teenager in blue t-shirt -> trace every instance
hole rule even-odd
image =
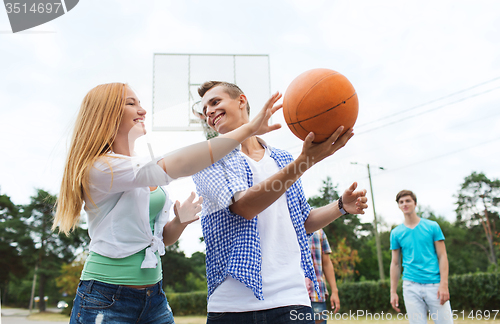
[[[390,269],[391,287],[391,294],[390,301],[393,308],[400,313],[397,287],[401,272],[401,253],[403,262],[403,295],[410,324],[419,324],[427,322],[427,311],[431,312],[428,317],[438,324],[453,323],[451,308],[449,300],[448,279],[448,260],[444,240],[444,236],[438,224],[434,221],[421,218],[416,214],[416,196],[412,191],[402,190],[397,195],[396,200],[404,216],[404,223],[391,230],[390,247],[392,251],[392,260]]]

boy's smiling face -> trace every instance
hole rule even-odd
[[[216,86],[205,93],[202,99],[201,104],[203,108],[203,112],[206,117],[207,124],[213,129],[219,133],[224,134],[235,129],[248,121],[248,116],[246,110],[246,96],[242,94],[235,99],[231,98],[223,86]]]

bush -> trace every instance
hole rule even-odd
[[[167,299],[174,315],[207,315],[207,291],[199,291],[201,292],[177,293],[166,293]]]
[[[345,312],[361,310],[369,312],[377,312],[389,310],[391,307],[389,303],[390,289],[390,283],[389,279],[384,281],[369,281],[349,283],[341,283],[338,285],[339,295],[341,306],[341,312]],[[401,286],[397,289],[400,290]]]
[[[464,310],[491,310],[498,309],[500,302],[500,294],[498,293],[500,290],[500,273],[478,273],[465,275],[453,276],[450,280],[449,284],[450,292],[450,299],[452,308],[459,311]]]
[[[464,275],[451,276],[449,279],[449,285],[450,297],[452,309],[458,312],[476,310],[492,310],[497,309],[500,304],[500,273],[479,273]],[[383,281],[369,281],[349,283],[339,283],[338,286],[342,313],[349,313],[349,311],[355,313],[359,310],[372,313],[389,312],[394,312],[390,304],[390,280]],[[201,292],[179,293],[167,293],[166,295],[173,312],[176,315],[207,315],[207,291],[199,291]],[[406,313],[402,292],[402,280],[398,284],[399,306],[402,313]]]
[[[491,310],[498,309],[500,302],[500,273],[479,273],[464,275],[456,275],[449,278],[450,301],[453,310],[461,311],[482,310]],[[383,281],[370,281],[351,283],[342,283],[338,285],[339,295],[341,302],[343,312],[362,310],[372,312],[393,311],[390,302],[390,280]],[[402,296],[402,281],[400,281],[398,286],[399,304],[401,311],[405,314],[404,300]]]

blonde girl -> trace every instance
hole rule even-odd
[[[195,201],[194,193],[182,204],[178,201],[172,203],[165,188],[173,179],[192,175],[216,162],[249,137],[278,129],[281,125],[268,125],[269,117],[282,106],[273,104],[282,96],[278,93],[274,94],[251,122],[217,138],[192,145],[172,153],[153,158],[134,157],[134,141],[146,132],[144,125],[146,113],[134,91],[125,83],[101,84],[89,91],[82,102],[75,126],[64,171],[53,228],[68,234],[79,224],[79,217],[83,206],[88,218],[88,230],[91,240],[89,248],[90,252],[83,268],[69,323],[174,323],[173,316],[162,289],[162,271],[160,257],[165,251],[165,246],[176,242],[187,225],[197,219],[196,214],[201,211],[202,197]],[[170,210],[173,206],[174,217],[169,221]]]

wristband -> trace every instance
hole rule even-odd
[[[212,164],[216,163],[214,161],[212,149],[210,140],[207,141],[208,143],[209,152],[210,156],[211,162]]]
[[[343,207],[342,195],[338,200],[338,206],[340,211],[342,215],[347,215],[349,214]]]

